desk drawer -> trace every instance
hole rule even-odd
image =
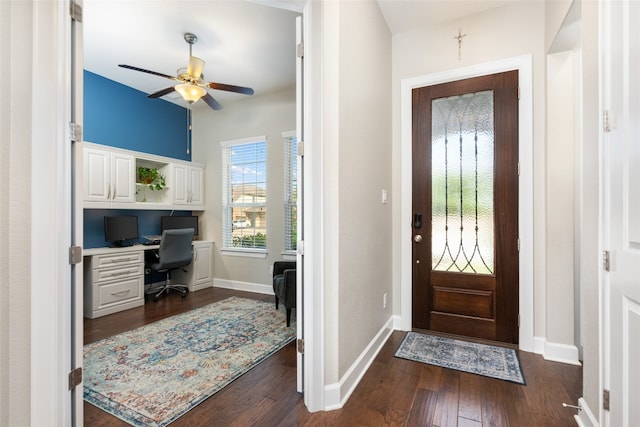
[[[117,266],[127,264],[144,263],[144,251],[133,251],[131,252],[121,252],[109,254],[97,255],[93,256],[92,265],[93,269],[99,268]]]
[[[92,280],[95,285],[105,281],[109,281],[117,279],[125,279],[131,277],[136,277],[143,276],[144,272],[144,263],[137,263],[139,264],[125,265],[119,265],[112,268],[107,268],[93,269],[92,274]]]
[[[138,299],[143,297],[143,277],[137,277],[129,279],[123,280],[108,284],[98,286],[97,292],[93,295],[98,300],[93,302],[95,309],[100,309],[112,304],[118,304],[128,300]]]

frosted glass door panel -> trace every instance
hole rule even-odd
[[[439,271],[460,272],[478,274],[494,274],[494,268],[494,121],[493,90],[432,100],[432,269]]]

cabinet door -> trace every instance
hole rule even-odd
[[[195,285],[205,284],[213,282],[212,253],[212,244],[199,244],[193,246],[194,252],[194,257],[193,264],[194,272],[192,280]]]
[[[84,201],[95,202],[135,202],[135,164],[134,157],[127,154],[117,153],[99,149],[85,147],[83,152],[84,168]]]
[[[84,200],[94,202],[109,202],[111,185],[110,153],[106,151],[102,150],[85,147],[83,151],[84,172]]]
[[[135,183],[136,179],[135,172],[135,160],[133,156],[120,153],[111,153],[111,170],[112,196],[111,200],[115,202],[135,202]]]
[[[174,164],[172,177],[173,177],[171,184],[172,192],[172,200],[174,204],[188,204],[189,202],[188,181],[190,177],[188,173],[188,167],[183,165],[178,164]]]
[[[196,205],[204,205],[204,193],[203,189],[204,179],[204,172],[203,168],[197,167],[191,167],[189,175],[190,175],[190,195],[189,199],[191,204]]]

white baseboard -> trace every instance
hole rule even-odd
[[[410,324],[408,330],[406,327],[406,322],[403,322],[403,318],[400,315],[396,315],[392,317],[393,321],[393,329],[395,330],[406,331],[410,331],[411,329]]]
[[[543,337],[534,337],[534,352],[543,356],[545,360],[546,360],[581,366],[582,365],[579,358],[579,350],[577,346],[550,342]]]
[[[583,397],[578,399],[578,404],[583,409],[577,413],[574,417],[579,427],[599,427],[599,423],[596,417],[595,417]]]
[[[251,292],[270,295],[274,295],[272,286],[258,283],[245,282],[239,281],[222,279],[214,278],[214,287],[236,290],[241,291]]]
[[[553,361],[580,366],[582,365],[579,359],[579,349],[574,345],[569,345],[556,343],[546,342],[543,356],[545,360]]]
[[[378,353],[393,331],[394,317],[390,317],[386,323],[367,346],[338,383],[325,385],[325,395],[324,399],[325,405],[324,410],[328,411],[342,408],[366,372]]]

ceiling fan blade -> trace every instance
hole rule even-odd
[[[149,98],[159,98],[172,92],[175,91],[175,87],[171,86],[173,87],[169,87],[156,92],[148,95]]]
[[[124,64],[120,64],[117,66],[124,68],[142,72],[158,76],[167,78],[172,80],[176,80],[177,79],[173,76],[141,68],[129,65]]]
[[[187,73],[192,76],[197,80],[201,75],[206,61],[194,56],[190,56],[189,63],[187,69]]]
[[[224,107],[216,101],[211,95],[207,93],[202,98],[204,102],[208,105],[214,110],[220,110]]]
[[[212,82],[208,83],[208,87],[214,89],[227,91],[239,93],[249,95],[253,95],[255,91],[251,88],[231,85]]]

